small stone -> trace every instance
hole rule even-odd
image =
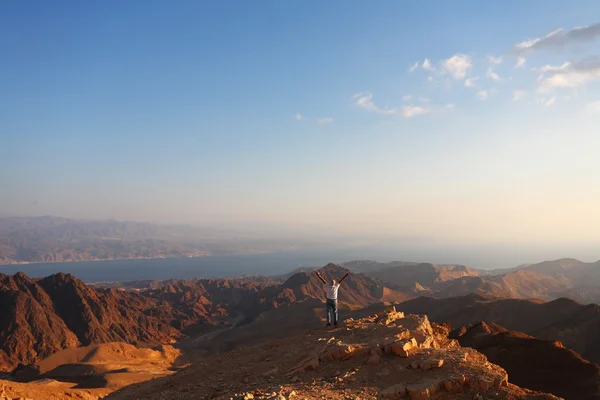
[[[479,377],[478,382],[480,388],[485,391],[491,389],[493,386],[494,388],[494,380],[487,377]]]
[[[381,394],[383,398],[392,399],[401,399],[406,393],[406,386],[402,384],[397,384],[384,389],[381,393]]]
[[[371,365],[376,365],[380,363],[380,361],[381,357],[377,354],[373,354],[367,359],[366,364]]]
[[[441,359],[428,359],[420,362],[419,367],[424,370],[428,370],[434,368],[438,368],[442,366],[445,360]]]

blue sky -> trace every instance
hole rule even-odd
[[[214,225],[264,223],[289,226],[312,226],[359,235],[420,236],[446,241],[599,242],[600,223],[600,170],[597,153],[600,143],[600,5],[597,1],[411,2],[332,2],[62,1],[4,1],[0,7],[0,213],[7,215],[56,215],[81,218],[107,218]]]

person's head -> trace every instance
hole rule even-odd
[[[331,280],[331,285],[335,285],[336,284],[336,280],[334,279]]]

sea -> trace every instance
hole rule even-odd
[[[245,275],[284,275],[300,267],[321,267],[330,262],[339,263],[355,260],[373,260],[381,262],[396,260],[400,261],[429,262],[443,264],[460,264],[482,269],[511,268],[521,264],[571,257],[586,261],[596,261],[598,257],[597,246],[573,248],[552,248],[546,246],[525,251],[515,246],[489,247],[443,247],[439,246],[423,247],[398,246],[391,248],[380,247],[309,249],[287,251],[265,254],[214,255],[194,258],[139,259],[84,262],[23,264],[13,265],[0,265],[0,273],[13,274],[21,271],[33,278],[43,277],[59,272],[70,273],[87,283],[115,281],[152,280],[205,278],[218,278]]]
[[[171,258],[72,262],[68,262],[4,265],[0,266],[0,273],[7,274],[14,274],[21,271],[33,278],[43,277],[60,272],[72,274],[87,283],[95,282],[118,281],[181,279],[202,278],[219,278],[242,275],[282,275],[302,266],[315,266],[328,264],[324,260],[307,256],[279,253],[274,254],[256,254],[222,255],[187,258]]]

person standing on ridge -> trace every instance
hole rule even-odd
[[[326,281],[317,270],[315,273],[325,286],[327,299],[326,302],[327,326],[331,326],[331,320],[333,319],[334,326],[337,326],[338,322],[338,304],[337,300],[338,296],[338,290],[341,284],[348,276],[350,272],[347,272],[342,279],[337,282],[333,278],[328,284]]]

